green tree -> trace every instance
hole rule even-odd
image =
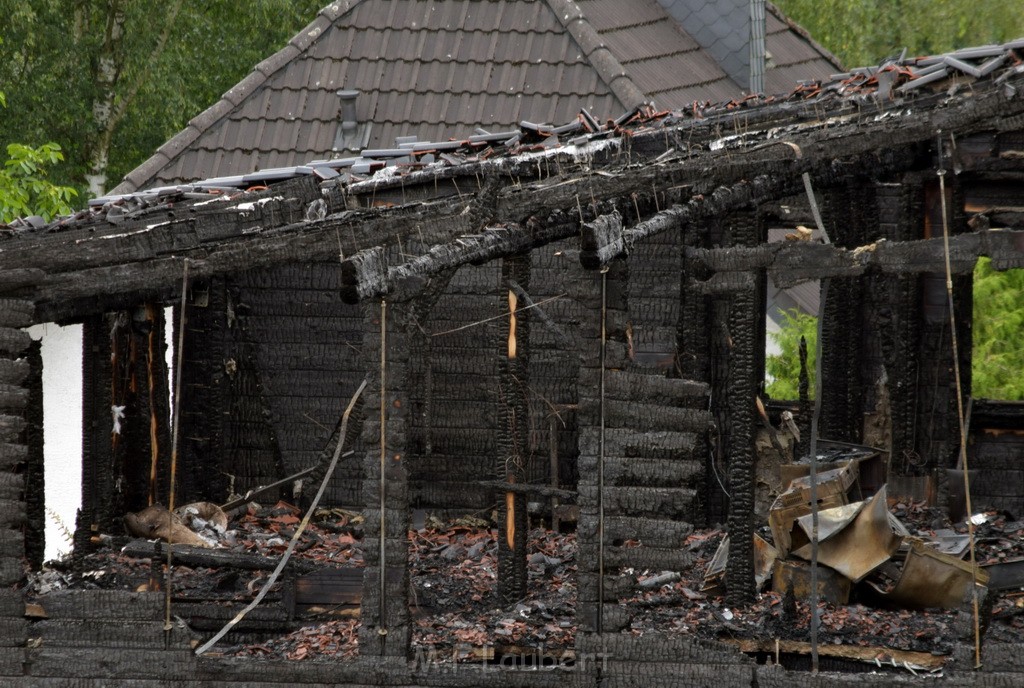
[[[772,332],[768,335],[780,350],[778,354],[767,355],[765,361],[766,379],[767,377],[766,391],[773,399],[794,400],[798,398],[800,365],[799,356],[800,337],[805,338],[808,351],[809,396],[813,397],[815,378],[815,356],[817,336],[817,317],[808,314],[796,308],[781,311],[784,319],[778,332]]]
[[[48,220],[57,215],[70,212],[70,204],[77,194],[74,189],[54,184],[47,179],[47,167],[64,160],[59,146],[51,142],[36,148],[13,142],[7,146],[8,158],[0,169],[0,223],[8,222],[19,216],[38,214]],[[0,89],[0,109],[6,108],[6,94]]]
[[[243,6],[227,0],[170,0],[161,4],[138,0],[0,0],[0,12],[5,18],[0,30],[5,41],[0,47],[0,83],[6,84],[10,110],[0,122],[0,146],[15,141],[58,141],[67,157],[67,164],[54,171],[56,181],[101,194],[238,81],[257,63],[277,50],[314,17],[324,0],[252,0]]]
[[[47,177],[49,167],[64,160],[60,147],[54,143],[47,143],[35,148],[21,144],[13,143],[7,146],[8,159],[0,171],[0,223],[9,222],[18,217],[37,214],[48,220],[55,216],[69,213],[77,192],[72,188],[52,183]]]
[[[994,42],[1005,42],[1024,35],[1024,14],[1019,0],[901,0],[776,0],[779,8],[808,31],[818,42],[831,51],[848,67],[876,64],[882,59],[906,48],[911,56],[934,54],[960,48]]]
[[[1007,400],[1024,400],[1024,348],[1021,344],[1021,337],[1024,332],[1024,269],[996,272],[987,257],[977,262],[974,273],[973,349],[972,354],[972,393],[974,397]]]

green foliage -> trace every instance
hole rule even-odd
[[[94,127],[94,109],[101,94],[101,59],[108,58],[116,63],[113,108],[125,107],[111,138],[107,176],[110,188],[129,172],[248,73],[256,64],[281,48],[314,18],[326,0],[252,0],[243,6],[227,0],[193,0],[159,3],[142,0],[0,0],[0,38],[0,78],[10,107],[0,119],[0,147],[12,142],[59,141],[68,161],[52,172],[54,181],[84,190],[90,156],[103,134]],[[123,21],[124,32],[113,41],[109,40],[110,19],[116,15]],[[167,36],[163,51],[155,50],[166,31]]]
[[[60,147],[54,143],[47,143],[35,148],[21,144],[13,143],[7,146],[8,159],[0,171],[0,222],[8,222],[18,217],[37,214],[48,220],[57,215],[66,214],[71,211],[71,204],[77,193],[73,188],[54,184],[47,177],[48,167],[64,160]]]
[[[784,319],[779,332],[767,334],[779,348],[781,353],[766,356],[765,363],[767,381],[766,391],[773,399],[794,400],[799,398],[799,374],[800,370],[799,349],[801,336],[806,339],[808,354],[809,396],[813,397],[815,377],[815,350],[817,338],[817,317],[793,308],[782,311]]]
[[[886,56],[897,54],[905,47],[911,56],[932,54],[970,46],[1007,41],[1024,35],[1024,13],[1019,0],[901,0],[775,0],[780,9],[807,30],[818,42],[831,51],[848,67],[876,64]]]
[[[1024,348],[1020,341],[1024,333],[1024,270],[994,271],[988,258],[981,258],[977,263],[974,273],[973,349],[972,356],[972,397],[1007,400],[1024,400]]]

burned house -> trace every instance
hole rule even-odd
[[[1018,43],[891,63],[801,84],[783,97],[756,96],[661,111],[639,105],[604,123],[585,110],[565,125],[534,124],[440,141],[407,141],[344,158],[113,195],[50,225],[16,222],[0,245],[4,307],[5,438],[2,674],[14,685],[211,683],[401,685],[636,685],[890,684],[893,675],[816,677],[786,669],[777,643],[740,623],[744,608],[755,608],[755,501],[759,429],[777,426],[781,406],[758,402],[763,390],[765,286],[826,279],[817,410],[794,408],[800,437],[860,445],[868,424],[884,428],[883,482],[934,484],[935,503],[955,501],[949,472],[974,474],[973,500],[1020,515],[1019,407],[978,401],[966,428],[994,428],[961,453],[960,403],[970,391],[970,274],[979,255],[1001,270],[1024,268],[1019,207],[1024,71]],[[298,513],[268,515],[301,536],[298,514],[311,505],[346,507],[361,518],[356,653],[346,661],[258,658],[211,652],[212,621],[228,625],[227,645],[266,642],[270,634],[307,628],[295,599],[299,579],[338,567],[314,560],[284,568],[284,592],[242,618],[267,576],[237,586],[212,572],[229,594],[192,597],[161,578],[164,564],[205,571],[218,562],[180,546],[144,546],[125,537],[120,519],[153,503],[228,502],[228,493],[290,477],[310,466],[314,471],[275,496],[295,500]],[[525,617],[541,609],[516,607],[528,595],[538,540],[530,536],[532,501],[536,520],[575,518],[576,571],[561,587],[574,590],[572,662],[498,665],[491,674],[441,670],[415,659],[424,624],[459,600],[434,600],[424,615],[414,574],[421,507],[445,517],[481,510],[490,522],[496,567],[486,604]],[[156,578],[44,592],[25,583],[24,561],[39,566],[31,533],[41,525],[38,361],[21,326],[47,321],[84,323],[83,509],[75,530],[77,577],[98,581],[133,559]],[[980,643],[982,670],[976,670],[970,609],[951,610],[940,665],[952,685],[1001,685],[1019,680],[1020,658],[1013,628]],[[703,594],[683,586],[679,598],[637,598],[655,576],[693,568],[697,528],[724,522],[729,538],[724,601],[675,624],[682,601]],[[161,361],[162,304],[176,305],[173,399]],[[671,279],[648,274],[643,246],[664,237],[678,267]],[[321,427],[308,454],[289,453],[293,420],[307,413]],[[766,241],[768,228],[820,223],[826,241]],[[923,659],[872,647],[873,659],[932,669]],[[266,571],[275,563],[239,555],[220,561]],[[545,577],[561,556],[539,552]],[[952,309],[942,309],[948,270]],[[751,643],[724,644],[718,631]]]

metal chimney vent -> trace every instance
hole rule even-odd
[[[370,136],[371,122],[359,123],[356,104],[360,93],[357,89],[343,89],[336,92],[340,101],[339,122],[333,148],[334,152],[358,152],[367,146]]]

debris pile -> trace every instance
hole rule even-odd
[[[497,543],[495,531],[490,529],[458,527],[446,530],[420,530],[410,532],[410,562],[417,617],[413,634],[413,648],[428,648],[442,660],[490,660],[503,651],[521,652],[525,648],[560,652],[573,647],[576,628],[576,537],[541,529],[532,529],[528,541],[528,592],[524,599],[511,606],[500,605],[497,600]]]

